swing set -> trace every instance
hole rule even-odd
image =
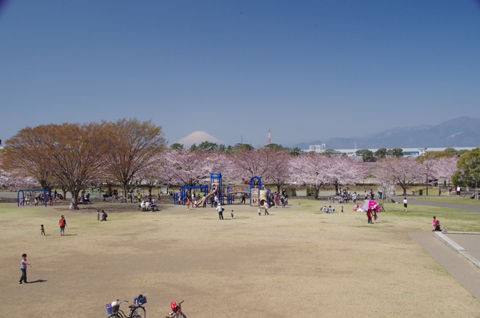
[[[41,202],[35,202],[35,201],[37,197],[36,193],[40,193],[44,195],[40,198],[43,199],[43,204],[46,208],[48,201],[49,197],[49,193],[50,193],[48,189],[44,189],[40,190],[36,189],[21,189],[17,191],[17,205],[18,207],[27,205],[31,205],[33,202],[36,206],[37,205]]]

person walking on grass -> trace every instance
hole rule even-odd
[[[404,197],[403,202],[404,207],[404,211],[407,212],[408,202],[407,197]]]
[[[27,266],[30,266],[31,268],[31,264],[27,262],[27,254],[25,253],[23,254],[22,255],[22,259],[20,264],[21,276],[19,282],[19,284],[26,283],[28,283],[27,278]]]

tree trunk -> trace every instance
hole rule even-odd
[[[315,199],[318,199],[319,197],[319,195],[320,187],[316,187],[314,188],[315,192]]]
[[[123,195],[126,200],[127,196],[127,195],[129,191],[128,186],[126,183],[124,183],[123,188]]]
[[[74,210],[79,210],[78,203],[78,196],[80,191],[78,190],[73,190],[75,191],[71,191],[72,195],[72,196],[70,204],[69,209]]]
[[[74,198],[72,198],[70,204],[69,209],[72,210],[79,210],[78,204]]]

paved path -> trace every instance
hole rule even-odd
[[[427,205],[431,206],[448,208],[462,210],[462,212],[470,211],[471,212],[475,212],[480,214],[480,200],[472,200],[472,203],[450,202],[438,200],[433,200],[431,201],[427,199],[416,199],[413,197],[408,197],[409,204]]]
[[[416,232],[409,235],[420,245],[441,265],[463,286],[474,296],[478,299],[480,299],[480,268],[475,265],[451,247],[435,237],[434,233],[430,232]],[[458,234],[448,234],[447,236],[456,241],[459,245],[464,244],[463,249],[472,248],[471,254],[475,256],[477,260],[480,259],[480,248],[478,243],[480,240],[480,235]]]

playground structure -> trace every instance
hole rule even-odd
[[[255,176],[250,179],[249,188],[243,188],[238,191],[239,186],[224,185],[223,182],[221,173],[210,173],[210,185],[198,185],[192,186],[184,185],[180,187],[180,191],[173,194],[173,203],[183,205],[190,203],[194,206],[199,207],[206,205],[209,201],[213,205],[213,196],[217,195],[218,201],[222,204],[226,204],[230,205],[235,203],[235,194],[241,193],[245,194],[249,194],[250,202],[250,206],[256,206],[263,205],[265,201],[267,201],[269,194],[269,190],[264,188],[261,178],[259,176]],[[204,194],[198,199],[197,193],[193,193],[194,200],[192,197],[192,191],[194,191],[196,190]]]
[[[17,191],[17,206],[32,205],[30,204],[38,205],[40,204],[40,200],[38,200],[38,197],[43,201],[43,205],[46,207],[49,200],[50,194],[49,190],[47,189],[38,190],[38,189],[21,189]],[[37,197],[36,193],[40,193]]]
[[[262,183],[261,177],[257,176],[253,176],[250,180],[249,184],[250,186],[250,206],[259,206],[263,205],[265,201],[267,201],[270,192],[269,189],[265,189],[263,184]]]
[[[209,199],[213,201],[213,196],[216,195],[218,199],[221,204],[232,204],[234,200],[234,196],[230,192],[230,185],[224,186],[222,180],[222,173],[210,173],[210,185],[201,185],[191,186],[185,185],[180,187],[180,192],[173,194],[173,198],[174,204],[179,204],[183,205],[187,204],[187,200],[191,200],[192,196],[192,191],[198,190],[204,195],[197,200],[196,205],[198,207],[205,205]],[[195,205],[195,202],[190,202],[194,205]]]

